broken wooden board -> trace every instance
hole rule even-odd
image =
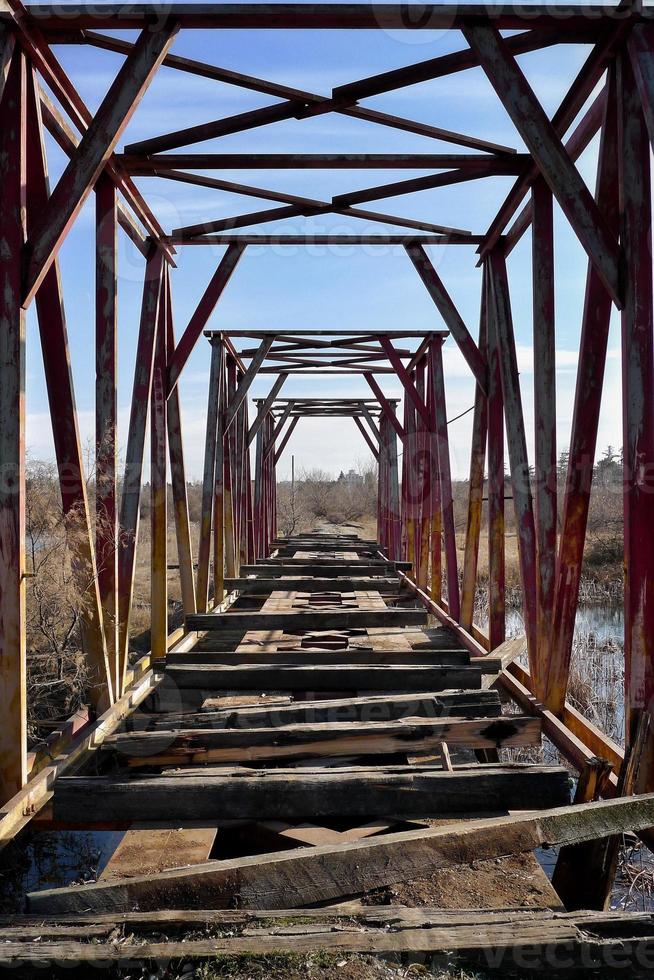
[[[264,595],[282,587],[286,589],[316,593],[332,590],[342,592],[367,589],[376,589],[380,594],[395,595],[400,593],[401,581],[397,578],[371,577],[338,577],[322,578],[318,577],[288,578],[259,576],[251,577],[225,578],[225,588],[229,591],[236,590],[245,595]]]
[[[408,818],[504,809],[536,809],[570,801],[570,780],[566,768],[512,764],[462,767],[450,772],[430,767],[404,766],[357,767],[322,769],[305,768],[258,770],[196,769],[127,778],[121,775],[64,777],[56,784],[53,805],[54,820],[66,821],[86,811],[90,823],[117,820],[144,820],[159,821],[231,819],[315,819],[319,817],[368,817],[398,815]],[[93,801],[91,814],[87,802]]]
[[[161,824],[136,823],[125,833],[100,876],[100,880],[113,880],[148,874],[156,874],[168,869],[191,866],[208,861],[219,828],[203,823],[186,822],[183,827],[175,826],[162,827]]]
[[[545,911],[445,912],[439,909],[413,909],[386,907],[346,913],[326,910],[237,913],[191,912],[133,913],[82,918],[77,925],[48,920],[18,919],[0,930],[0,963],[4,968],[46,963],[102,965],[102,960],[127,967],[140,963],[201,960],[221,956],[305,955],[318,952],[341,956],[349,954],[400,955],[408,953],[455,956],[460,964],[470,963],[505,974],[509,970],[543,970],[551,973],[554,962],[565,962],[566,969],[601,970],[618,962],[630,977],[651,972],[654,937],[654,917],[647,913],[568,913]],[[161,934],[185,929],[198,933],[209,930],[216,933],[209,938],[161,941]],[[127,937],[115,943],[116,930],[122,930]]]
[[[107,738],[105,746],[130,757],[130,764],[140,766],[252,761],[318,755],[380,755],[400,752],[437,751],[444,740],[453,745],[475,748],[523,747],[540,745],[541,729],[539,721],[532,717],[509,716],[495,719],[415,719],[390,723],[327,723],[312,725],[299,725],[266,729],[213,729],[166,731],[146,733],[123,733]]]
[[[169,655],[166,659],[166,666],[222,665],[231,666],[256,664],[309,666],[354,665],[463,666],[476,666],[484,674],[489,665],[482,662],[486,658],[471,658],[467,650],[443,650],[414,653],[402,650],[395,652],[385,650],[327,649],[305,647],[296,650],[255,651],[248,649],[240,651],[194,651]]]
[[[150,710],[132,715],[123,726],[124,730],[148,730],[172,724],[184,727],[225,728],[274,727],[291,724],[312,724],[328,722],[390,721],[406,717],[421,717],[434,718],[451,715],[459,717],[499,717],[501,713],[501,702],[497,692],[480,690],[378,695],[320,700],[294,700],[290,697],[263,696],[258,698],[234,697],[217,698],[204,702],[208,706],[202,711],[157,712],[157,702],[148,705]]]
[[[217,691],[224,690],[291,691],[339,691],[356,690],[406,692],[434,691],[463,688],[472,690],[481,688],[481,671],[476,667],[467,666],[413,665],[409,666],[387,665],[319,665],[313,666],[281,664],[248,664],[243,666],[181,665],[167,664],[163,681],[156,694],[164,699],[172,688],[183,694],[184,690]]]
[[[315,609],[278,612],[250,611],[230,611],[223,613],[203,613],[193,614],[186,617],[186,627],[188,631],[206,631],[226,629],[262,630],[320,630],[364,628],[371,626],[402,626],[427,624],[427,612],[423,609],[400,609],[388,607],[384,609],[342,608],[336,611]]]
[[[260,564],[252,565],[242,565],[240,571],[242,576],[256,575],[264,578],[305,576],[318,578],[361,577],[380,576],[386,578],[395,571],[395,566],[384,561],[373,561],[363,560],[356,562],[347,562],[335,559],[330,561],[326,559],[320,562],[314,562],[286,559],[269,559]]]
[[[52,914],[66,912],[156,910],[165,905],[171,908],[216,908],[289,909],[353,897],[396,882],[416,879],[439,869],[546,847],[579,843],[625,832],[636,832],[654,826],[654,793],[650,795],[555,808],[539,813],[476,820],[424,830],[378,836],[336,847],[324,846],[225,861],[213,861],[186,871],[170,871],[117,883],[97,883],[30,893],[29,900],[30,912]]]

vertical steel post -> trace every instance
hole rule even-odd
[[[541,693],[543,672],[546,667],[538,660],[536,638],[536,597],[535,530],[529,468],[510,300],[504,255],[496,248],[491,255],[491,288],[494,304],[494,320],[499,349],[500,370],[509,456],[523,596],[523,608],[531,674],[535,693]]]
[[[63,512],[65,518],[72,571],[78,593],[83,647],[88,668],[89,694],[94,707],[101,711],[111,704],[113,692],[112,676],[115,672],[115,661],[109,662],[106,648],[90,511],[79,432],[59,264],[55,257],[44,276],[36,296],[39,329]],[[34,69],[29,67],[26,78],[27,212],[28,240],[49,202],[49,184],[37,81]]]
[[[5,802],[24,785],[27,777],[26,731],[25,490],[25,314],[21,307],[21,258],[25,239],[26,135],[26,62],[22,51],[14,49],[0,105],[0,185],[3,190],[0,211],[0,351],[0,458],[3,467],[0,476],[0,713],[0,801]]]
[[[122,687],[128,656],[130,619],[134,587],[136,550],[138,542],[144,449],[152,381],[155,343],[163,278],[163,260],[161,251],[157,249],[149,259],[146,265],[134,378],[120,513],[119,584],[119,673]]]
[[[504,415],[500,367],[500,354],[495,323],[494,305],[491,294],[491,271],[487,262],[486,267],[486,305],[488,328],[487,334],[488,350],[488,502],[489,646],[492,651],[505,640],[505,532],[504,499],[505,492],[504,431]]]
[[[557,564],[549,670],[546,692],[546,705],[558,715],[564,706],[568,681],[594,465],[612,306],[612,301],[594,266],[589,260],[586,281],[574,406],[570,440]],[[615,70],[609,70],[608,91],[600,145],[595,197],[609,228],[617,235],[619,228],[619,185],[617,131],[617,105],[618,99]]]
[[[184,457],[181,410],[178,386],[176,384],[168,398],[167,408],[168,439],[172,494],[174,511],[182,603],[185,615],[196,613],[195,585],[186,475]],[[170,364],[170,351],[174,350],[175,344],[170,274],[166,277],[167,297],[167,348]]]
[[[164,279],[156,331],[151,392],[150,429],[151,555],[151,651],[153,660],[163,659],[167,653],[168,615],[167,563],[167,345],[168,300],[169,294],[167,286],[168,270],[165,266]]]
[[[470,633],[473,624],[483,504],[484,476],[486,453],[488,412],[487,399],[480,385],[476,384],[475,389],[475,399],[473,419],[469,479],[469,490],[464,559],[461,596],[461,610],[460,623]],[[482,281],[482,287],[478,346],[483,358],[487,360],[487,270],[484,266]]]
[[[214,580],[214,603],[221,603],[224,597],[225,536],[225,454],[224,450],[225,442],[223,427],[226,389],[225,376],[225,359],[222,357],[220,365],[221,379],[216,431],[215,467],[213,490],[214,497],[213,506]]]
[[[434,425],[437,435],[442,515],[445,546],[449,614],[457,622],[460,617],[460,604],[453,499],[446,406],[442,356],[442,347],[443,341],[441,337],[436,337],[431,340],[429,348],[429,358],[434,414]]]
[[[620,148],[621,238],[625,255],[624,302],[622,313],[624,517],[625,563],[625,646],[626,736],[628,744],[634,738],[633,723],[639,708],[651,713],[654,706],[654,550],[645,538],[654,525],[654,361],[650,150],[645,120],[629,57],[625,52],[618,60],[620,98],[618,139]],[[650,731],[638,774],[637,793],[654,787],[654,733]]]
[[[117,238],[118,221],[116,188],[113,181],[103,174],[95,184],[96,219],[96,390],[95,425],[96,471],[96,550],[97,572],[107,653],[111,671],[114,694],[118,695],[120,688],[117,617],[118,609],[118,508],[117,431],[118,417],[117,394]]]
[[[535,493],[537,633],[537,653],[543,679],[548,675],[555,582],[557,534],[557,481],[556,418],[554,255],[553,214],[552,193],[541,177],[532,186],[532,261],[535,450]]]
[[[209,571],[211,552],[212,529],[218,417],[221,399],[223,347],[222,338],[213,335],[210,339],[211,352],[210,376],[206,428],[203,483],[199,540],[196,597],[198,612],[206,612],[208,607],[209,589]]]

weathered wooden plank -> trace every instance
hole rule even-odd
[[[357,690],[405,692],[414,691],[429,691],[462,688],[478,689],[481,684],[481,671],[476,667],[464,666],[414,665],[322,665],[309,667],[289,665],[248,664],[244,666],[227,666],[217,667],[209,665],[181,666],[167,665],[165,678],[158,690],[164,698],[171,689],[188,690],[323,690],[334,691]]]
[[[348,609],[344,606],[342,611],[323,611],[316,609],[302,610],[298,609],[290,612],[252,612],[230,611],[226,613],[215,613],[197,614],[186,617],[186,626],[189,631],[196,631],[230,629],[261,630],[304,630],[308,629],[321,630],[363,628],[370,626],[390,626],[427,625],[427,613],[422,609]]]
[[[470,665],[471,659],[467,650],[431,650],[416,652],[401,650],[396,652],[384,649],[325,649],[304,647],[299,649],[275,651],[260,650],[193,652],[169,656],[168,665],[223,665],[228,666],[253,664],[314,666],[343,665],[376,665],[441,666]],[[482,673],[496,673],[501,667],[501,662],[495,657],[475,658],[474,666],[480,667]]]
[[[509,809],[535,809],[570,801],[569,776],[565,767],[509,766],[476,767],[451,771],[410,766],[314,770],[292,769],[257,770],[250,774],[240,769],[226,775],[219,769],[147,776],[119,777],[61,777],[55,788],[53,811],[55,821],[77,818],[81,812],[89,813],[88,800],[94,800],[89,822],[108,823],[114,820],[215,820],[218,813],[221,819],[284,819],[338,817],[370,817],[398,814],[406,818]]]
[[[541,813],[484,819],[423,830],[375,837],[337,847],[325,846],[206,864],[187,871],[173,871],[111,885],[99,883],[32,893],[29,897],[30,912],[56,913],[97,910],[129,911],[137,905],[140,911],[157,910],[163,901],[173,908],[291,908],[341,899],[395,883],[423,877],[440,868],[563,844],[574,844],[628,831],[639,831],[654,825],[654,795],[642,796],[551,809]]]
[[[504,746],[534,746],[540,744],[541,726],[538,719],[532,717],[510,716],[497,719],[464,719],[456,718],[434,719],[414,719],[385,723],[324,723],[311,726],[301,725],[267,729],[202,729],[120,734],[105,740],[105,746],[130,757],[130,765],[168,765],[196,763],[239,762],[319,755],[377,755],[401,752],[437,751],[445,739],[449,744],[478,748],[498,748]]]
[[[457,692],[394,694],[289,703],[290,698],[281,700],[269,696],[265,705],[250,706],[233,703],[235,699],[222,699],[230,702],[222,709],[213,706],[202,711],[168,713],[163,716],[156,714],[156,704],[151,706],[153,710],[145,714],[134,714],[128,721],[126,730],[135,731],[166,727],[234,728],[271,727],[294,724],[317,724],[327,722],[384,722],[406,717],[423,717],[434,718],[451,715],[459,717],[498,717],[502,713],[498,692],[477,690]]]

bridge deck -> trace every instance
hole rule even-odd
[[[563,939],[579,952],[592,941],[580,922],[561,915],[561,901],[532,852],[543,838],[538,814],[571,814],[569,773],[562,766],[509,762],[508,749],[536,749],[541,743],[541,720],[504,708],[493,685],[503,664],[501,650],[485,662],[471,655],[444,626],[433,628],[394,573],[369,563],[378,558],[377,545],[352,538],[308,536],[282,544],[259,577],[255,569],[227,610],[188,618],[187,627],[198,631],[168,655],[152,695],[72,773],[57,779],[51,817],[60,824],[125,827],[123,839],[95,883],[33,892],[29,910],[39,917],[39,958],[93,960],[114,925],[138,935],[148,958],[180,955],[176,942],[186,925],[213,923],[218,938],[192,946],[200,959],[215,951],[307,950],[324,947],[345,951],[460,950],[499,947],[516,933],[516,949],[538,934],[538,943]],[[0,961],[24,962],[34,938],[30,919],[23,919],[18,943],[16,922],[4,924],[10,943],[0,946]],[[391,942],[382,914],[367,906],[399,903]],[[285,926],[257,923],[256,910],[286,909]],[[108,957],[126,963],[139,958],[129,941]],[[170,942],[150,945],[163,920],[170,928]],[[338,561],[348,568],[345,578],[323,575]],[[333,905],[307,922],[306,906]],[[99,946],[87,944],[90,911]],[[598,936],[610,928],[600,915],[594,921]],[[269,568],[282,561],[282,577],[271,577]],[[213,911],[238,908],[239,925],[234,931],[234,914]]]

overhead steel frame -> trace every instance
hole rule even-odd
[[[529,669],[511,666],[502,681],[516,700],[543,719],[545,732],[581,771],[603,755],[618,769],[624,753],[565,702],[612,305],[621,310],[623,347],[626,704],[628,743],[640,710],[651,710],[654,697],[654,553],[640,530],[652,526],[654,442],[650,149],[654,139],[654,13],[641,5],[540,7],[426,5],[414,21],[404,5],[198,4],[23,7],[19,0],[5,0],[0,7],[0,453],[0,798],[0,840],[14,834],[49,797],[52,755],[81,751],[71,724],[27,762],[25,728],[25,590],[24,531],[25,311],[35,298],[64,510],[74,528],[72,566],[87,597],[83,628],[95,711],[105,711],[97,730],[91,720],[81,737],[85,746],[145,695],[148,669],[170,646],[166,613],[166,484],[169,455],[183,601],[186,612],[204,609],[224,595],[223,577],[267,550],[275,536],[275,464],[301,414],[276,398],[287,374],[324,373],[311,332],[311,363],[302,363],[307,337],[259,335],[255,352],[237,352],[231,335],[212,336],[212,373],[197,578],[194,572],[186,492],[178,379],[247,246],[255,245],[394,245],[404,248],[471,369],[476,385],[466,536],[461,577],[453,525],[441,349],[444,334],[428,334],[413,351],[400,352],[393,334],[357,336],[335,370],[364,377],[377,402],[349,410],[379,458],[379,528],[385,555],[410,557],[415,570],[406,585],[476,653],[492,650],[504,639],[504,431],[519,545]],[[325,97],[169,53],[179,29],[251,29],[460,30],[468,43],[461,50],[341,86]],[[81,455],[58,261],[59,248],[92,190],[96,196],[97,233],[96,318],[96,514],[94,539]],[[472,154],[170,154],[169,150],[287,118],[302,118],[332,112],[448,142]],[[361,106],[366,98],[477,66],[485,72],[529,152],[521,154],[496,144]],[[589,257],[562,527],[556,531],[553,221],[555,199]],[[279,103],[114,151],[126,125],[160,65],[274,96]],[[484,235],[360,208],[362,203],[499,174],[515,174],[515,184]],[[119,494],[116,451],[117,228],[129,235],[146,262],[125,471]],[[434,174],[374,186],[324,202],[196,174],[192,170],[254,168],[433,169]],[[280,206],[164,233],[132,179],[144,173],[272,201]],[[529,227],[532,231],[536,385],[535,480],[529,473],[506,260]],[[129,667],[128,640],[147,421],[150,425],[152,516],[152,654]],[[557,111],[548,119],[516,61],[517,56],[560,43],[590,44],[589,55]],[[477,247],[483,269],[479,340],[475,343],[423,247],[435,244]],[[175,341],[170,292],[175,245],[225,245],[225,254],[180,339]],[[89,111],[49,46],[53,43],[92,45],[125,54],[125,61],[96,114]],[[402,234],[320,236],[233,234],[233,230],[281,218],[331,212],[406,229]],[[490,622],[487,636],[472,623],[486,469],[487,470]],[[590,195],[574,164],[598,132],[601,140],[595,195]],[[44,139],[46,130],[71,160],[50,193]],[[255,375],[278,377],[250,426],[246,395]],[[388,372],[400,380],[405,396],[402,422],[375,378]],[[654,747],[650,741],[639,771],[639,789],[654,789]],[[97,32],[117,28],[141,32],[134,43]],[[444,544],[447,601],[441,597],[441,540]],[[256,439],[254,494],[248,447]],[[285,358],[272,364],[270,354],[282,344]],[[402,441],[401,482],[394,441]]]

